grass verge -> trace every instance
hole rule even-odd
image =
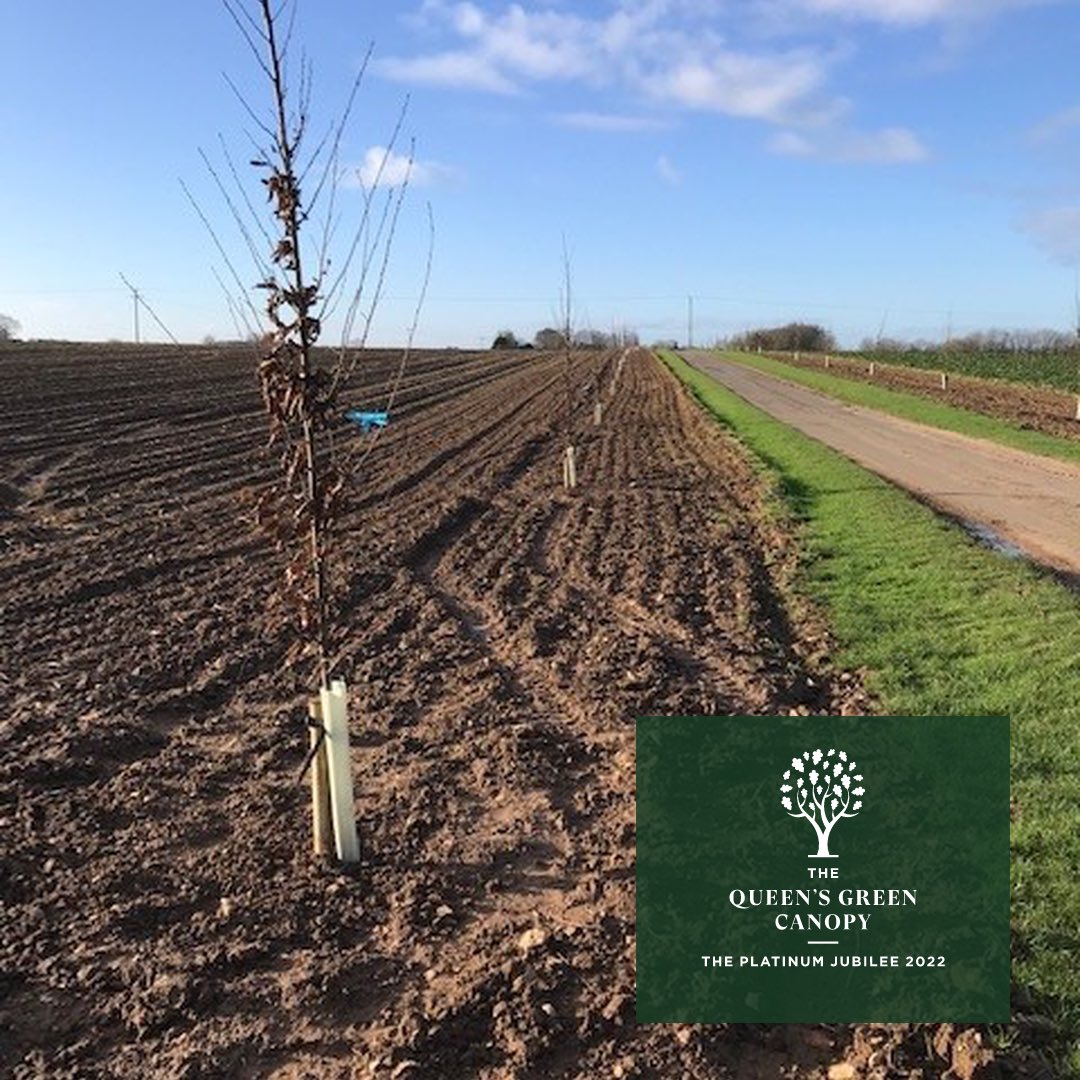
[[[770,480],[785,516],[794,520],[804,554],[800,585],[827,613],[839,649],[834,661],[843,667],[866,670],[868,685],[891,715],[1008,715],[1011,719],[1011,777],[1015,814],[1011,835],[1014,1027],[1000,1036],[1014,1056],[1039,1043],[1060,1077],[1080,1075],[1080,598],[1042,572],[977,546],[961,529],[881,479],[743,401],[673,353],[664,350],[659,358],[689,387],[701,404],[751,451]]]
[[[720,357],[816,390],[843,401],[876,409],[901,418],[966,435],[989,440],[1028,452],[1080,463],[1080,442],[1028,430],[1006,421],[948,405],[917,395],[851,380],[819,371],[792,366],[767,357],[735,352],[717,352]]]

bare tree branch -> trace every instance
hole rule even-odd
[[[279,598],[294,616],[299,638],[289,658],[313,660],[320,685],[326,687],[337,656],[329,572],[335,521],[341,507],[348,464],[367,458],[378,439],[338,446],[334,428],[341,420],[337,397],[358,365],[360,353],[347,348],[357,320],[362,319],[361,346],[366,343],[386,285],[391,252],[409,180],[381,191],[385,172],[400,138],[409,101],[403,105],[370,191],[363,185],[358,227],[345,241],[343,262],[331,266],[339,220],[341,147],[372,52],[370,47],[350,88],[346,103],[309,155],[304,141],[312,122],[313,64],[301,54],[298,71],[290,62],[297,7],[291,0],[252,0],[258,21],[236,0],[222,0],[269,83],[272,107],[269,118],[261,117],[227,76],[227,84],[268,144],[247,134],[268,200],[270,221],[249,196],[223,139],[222,150],[236,196],[221,171],[202,158],[259,275],[264,310],[260,316],[218,236],[185,185],[184,191],[211,235],[236,291],[214,271],[236,326],[250,314],[265,328],[258,342],[258,371],[269,428],[269,442],[280,454],[282,479],[261,494],[256,516],[287,558]],[[429,206],[429,248],[422,287],[399,365],[386,387],[388,410],[395,402],[411,352],[430,279],[435,233]],[[320,363],[314,351],[329,318],[346,299],[340,348],[332,364]],[[304,227],[314,213],[326,211],[312,247]],[[306,198],[300,190],[310,174],[318,179]],[[414,163],[411,147],[407,173]]]
[[[226,204],[236,226],[245,242],[249,252],[263,279],[269,278],[271,272],[270,267],[262,256],[249,231],[242,216],[234,204],[225,186],[206,153],[200,149],[199,154]]]
[[[246,334],[241,328],[240,321],[244,320],[247,339],[255,338],[255,331],[251,324],[247,321],[246,316],[242,309],[237,306],[232,295],[215,267],[211,265],[210,269],[222,291],[227,304],[238,340],[243,340]],[[253,347],[257,348],[253,340]]]
[[[255,319],[258,323],[259,316],[248,295],[247,289],[241,280],[228,254],[225,250],[217,233],[213,226],[190,191],[185,182],[181,179],[180,184],[185,194],[210,236],[234,281],[237,287],[239,295],[243,298]]]
[[[253,121],[267,137],[273,140],[275,136],[274,132],[258,115],[250,105],[227,73],[223,73],[223,77],[237,99]]]
[[[270,72],[263,58],[261,46],[265,46],[265,36],[258,24],[244,8],[237,5],[230,0],[222,0],[223,6],[239,30],[264,74],[270,77]],[[259,38],[259,43],[254,39]]]
[[[428,221],[428,243],[424,274],[407,337],[406,346],[402,353],[383,408],[388,414],[392,413],[404,373],[411,355],[423,308],[425,304],[432,271],[436,236],[434,214],[429,202],[426,206]],[[377,427],[369,438],[362,452],[347,456],[346,464],[352,475],[374,450],[386,429]],[[339,370],[345,368],[346,350],[343,342],[339,356]]]
[[[403,103],[383,157],[369,188],[363,187],[365,204],[364,209],[343,263],[325,295],[320,317],[326,319],[335,311],[338,296],[350,273],[357,249],[368,233],[372,204],[401,133],[409,103],[407,97]],[[364,256],[361,263],[361,275],[357,293],[361,293],[373,258],[370,250],[378,248],[387,218],[392,197],[388,195],[373,244],[370,249],[365,241]],[[409,165],[404,186],[408,184],[408,176],[412,168],[412,153],[410,150]]]
[[[222,152],[235,186],[247,210],[251,220],[259,232],[267,248],[273,247],[273,241],[261,215],[257,213],[248,194],[247,189],[241,181],[231,154],[223,136],[219,133],[218,137]]]

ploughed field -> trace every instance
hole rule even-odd
[[[407,366],[389,428],[374,437],[341,430],[339,440],[367,440],[331,570],[341,609],[336,673],[348,681],[362,864],[344,873],[310,856],[307,786],[296,782],[307,744],[302,680],[283,666],[290,635],[267,615],[282,566],[250,524],[253,493],[273,475],[250,351],[23,346],[0,357],[0,1073],[21,1077],[522,1077],[814,1075],[846,1054],[889,1056],[896,1068],[928,1044],[921,1034],[820,1028],[636,1027],[634,1015],[634,716],[646,714],[864,712],[870,707],[855,675],[829,670],[826,632],[787,592],[794,551],[764,510],[759,482],[741,454],[645,351],[577,355],[568,371],[562,357],[543,353],[418,353]],[[380,407],[398,357],[372,352],[360,366],[353,403]],[[563,491],[559,461],[568,426],[578,447],[579,489]],[[606,403],[601,425],[592,424],[596,394]]]

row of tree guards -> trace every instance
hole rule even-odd
[[[949,374],[943,370],[938,373],[938,385],[941,390],[948,390],[950,381]],[[1080,394],[1077,394],[1075,400],[1075,411],[1072,418],[1080,423]],[[867,375],[873,379],[877,371],[877,363],[872,360],[868,362]],[[822,356],[823,366],[826,370],[830,369],[833,358],[828,353]],[[797,364],[800,360],[802,355],[798,350],[789,354]],[[760,354],[763,350],[759,347],[756,351]]]
[[[567,440],[562,459],[562,474],[564,489],[573,490],[577,487],[577,473],[576,450],[568,429]],[[625,364],[629,349],[624,348],[616,364],[615,370],[608,388],[608,399],[613,398],[615,393],[618,381]],[[602,424],[604,411],[603,399],[600,395],[598,385],[598,395],[593,406],[593,425],[598,427]],[[567,422],[568,428],[570,423],[570,411],[568,407]]]
[[[948,389],[948,374],[943,371],[939,373],[939,385],[942,390]],[[833,357],[828,354],[823,354],[823,367],[827,370],[831,368]],[[876,373],[876,361],[870,361],[868,367],[868,375],[873,378]],[[800,351],[795,351],[792,355],[795,362],[799,362],[801,355]]]
[[[318,697],[310,699],[308,705],[312,840],[313,852],[318,856],[336,856],[344,865],[359,861],[359,842],[355,815],[354,792],[347,710],[347,690],[343,680],[335,679],[322,687]],[[577,487],[576,449],[571,440],[565,448],[563,459],[563,484],[569,491]],[[624,349],[617,362],[608,390],[608,399],[613,398],[629,352]],[[599,396],[594,404],[593,425],[600,426],[603,415],[603,403]]]

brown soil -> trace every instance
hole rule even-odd
[[[823,626],[788,597],[792,548],[762,512],[759,484],[741,456],[646,352],[631,353],[600,428],[591,426],[592,385],[611,386],[616,356],[588,356],[574,367],[581,488],[571,496],[559,487],[562,360],[539,354],[425,354],[414,361],[392,423],[365,463],[335,563],[346,643],[337,670],[350,683],[362,864],[346,874],[309,855],[307,793],[296,781],[307,740],[302,693],[281,665],[288,641],[265,617],[279,565],[250,530],[242,491],[268,476],[250,354],[196,349],[80,352],[25,348],[0,360],[3,437],[0,441],[0,1073],[17,1077],[388,1077],[819,1077],[846,1055],[856,1076],[973,1076],[981,1051],[976,1033],[894,1028],[637,1026],[634,1016],[634,716],[645,713],[861,713],[871,707],[856,674],[830,670]],[[364,369],[370,388],[390,374],[393,358],[375,355]]]
[[[1023,428],[1070,439],[1080,439],[1080,423],[1076,419],[1077,395],[1042,387],[954,374],[949,373],[946,388],[941,389],[939,372],[876,362],[874,376],[869,375],[869,361],[830,356],[828,374],[915,394],[1014,423]],[[802,354],[797,361],[791,353],[770,355],[781,362],[805,368],[824,370],[824,354]]]

